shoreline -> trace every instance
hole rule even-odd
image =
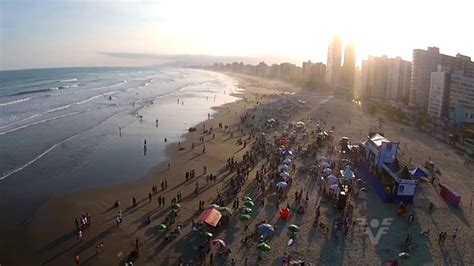
[[[81,205],[73,202],[77,199],[84,198],[102,198],[101,206],[112,205],[114,202],[111,197],[101,197],[105,194],[113,194],[118,192],[117,198],[125,198],[124,191],[130,190],[130,186],[140,191],[145,186],[154,183],[158,184],[156,178],[166,173],[167,161],[179,160],[178,142],[167,143],[164,150],[165,161],[157,164],[150,169],[146,175],[125,181],[117,184],[98,186],[98,187],[82,189],[72,192],[65,192],[48,200],[39,207],[32,216],[31,221],[26,227],[25,236],[32,239],[43,239],[41,230],[42,225],[52,223],[49,221],[41,222],[44,217],[53,217],[58,215],[54,214],[55,210],[60,210],[66,212],[70,209],[65,202],[71,203],[70,206]],[[238,98],[236,101],[211,108],[215,111],[214,115],[209,119],[200,122],[192,126],[197,128],[199,132],[202,125],[209,121],[212,122],[224,115],[226,111],[238,107],[245,98],[254,93],[248,92],[244,88],[244,91],[236,92],[229,95]],[[191,132],[186,132],[178,137],[181,141],[181,145],[189,145],[191,141],[196,142],[196,135]],[[34,240],[32,245],[22,245],[25,243],[19,243],[8,249],[16,250],[20,247],[24,251],[31,247],[31,250],[38,250],[41,241]],[[26,261],[34,262],[39,256],[31,256],[30,252],[26,252],[21,252],[23,258],[27,257],[31,259]],[[227,76],[238,82],[235,77],[222,73]],[[72,215],[70,224],[74,226],[74,220]],[[11,253],[11,257],[18,257],[18,254]],[[128,202],[121,201],[123,205],[128,206]],[[12,239],[15,237],[6,236],[5,239]],[[6,255],[6,263],[10,258]],[[237,89],[242,90],[237,84]],[[64,221],[59,223],[63,225]],[[91,218],[94,219],[94,214]],[[132,196],[130,195],[130,202]]]

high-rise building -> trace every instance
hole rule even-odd
[[[411,66],[410,62],[402,60],[400,57],[394,58],[389,58],[386,56],[377,57],[369,56],[368,60],[363,60],[361,67],[361,82],[360,89],[361,97],[373,99],[386,102],[387,101],[394,104],[402,102],[404,97],[408,95],[411,70]]]
[[[411,62],[403,60],[399,57],[394,58],[390,58],[388,63],[387,84],[387,100],[394,102],[403,102],[407,103],[409,95],[410,82],[411,76]]]
[[[410,87],[409,102],[411,106],[417,107],[426,112],[429,104],[429,99],[431,79],[431,73],[437,71],[438,65],[448,66],[453,71],[462,71],[465,76],[470,77],[474,77],[474,64],[469,57],[459,54],[458,53],[455,57],[438,53],[440,48],[434,47],[428,47],[428,50],[416,49],[413,52],[413,59],[411,81]]]
[[[431,73],[429,102],[428,109],[428,114],[435,117],[442,118],[449,118],[457,123],[474,122],[474,116],[471,111],[474,110],[474,77],[467,77],[462,70],[453,70],[448,66],[438,65],[438,71]]]
[[[327,63],[326,68],[326,76],[325,78],[327,83],[333,86],[338,86],[340,81],[341,63],[341,40],[338,36],[334,36],[330,41],[328,49]]]
[[[341,82],[343,87],[347,89],[353,89],[354,85],[356,57],[356,55],[354,43],[350,42],[346,42],[345,44],[344,57],[344,62],[342,67],[342,71]]]
[[[322,63],[313,63],[310,61],[306,62],[303,62],[302,67],[303,82],[322,82],[325,80],[325,76],[326,66]]]

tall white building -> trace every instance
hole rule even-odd
[[[411,70],[411,62],[403,60],[399,57],[395,58],[390,58],[388,62],[387,85],[387,94],[386,96],[387,100],[394,102],[408,102],[410,84]]]
[[[325,79],[327,83],[333,86],[338,86],[340,81],[341,69],[341,40],[339,36],[334,36],[330,41],[328,49],[328,53],[326,69],[326,75]]]

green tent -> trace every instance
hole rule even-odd
[[[251,216],[247,214],[243,214],[241,215],[240,215],[239,219],[245,221],[250,220]]]
[[[245,201],[244,204],[244,206],[249,207],[249,208],[254,206],[255,205],[253,201]]]
[[[261,251],[267,251],[271,250],[271,248],[268,244],[264,243],[260,243],[257,245],[257,249]]]
[[[232,216],[233,214],[233,209],[226,207],[219,207],[217,210],[224,216]]]
[[[299,231],[299,227],[296,225],[293,224],[289,226],[288,229],[289,231],[293,232],[297,232]]]
[[[167,226],[164,224],[159,224],[154,227],[154,228],[159,231],[163,231],[167,229]]]
[[[180,207],[180,204],[176,203],[172,205],[171,208],[177,210],[175,209],[180,209],[181,205]]]

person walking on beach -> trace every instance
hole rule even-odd
[[[77,252],[74,256],[74,260],[76,263],[76,265],[79,265],[80,263],[80,256]]]
[[[77,233],[77,239],[80,244],[82,241],[83,235],[82,230],[78,230]]]
[[[205,145],[203,145],[202,154],[204,154],[206,149]]]
[[[123,135],[122,134],[122,131],[120,126],[119,128],[119,136]]]
[[[452,235],[452,239],[454,242],[459,232],[458,228],[455,228]]]
[[[152,194],[150,193],[148,193],[149,203],[153,202],[152,201]]]

